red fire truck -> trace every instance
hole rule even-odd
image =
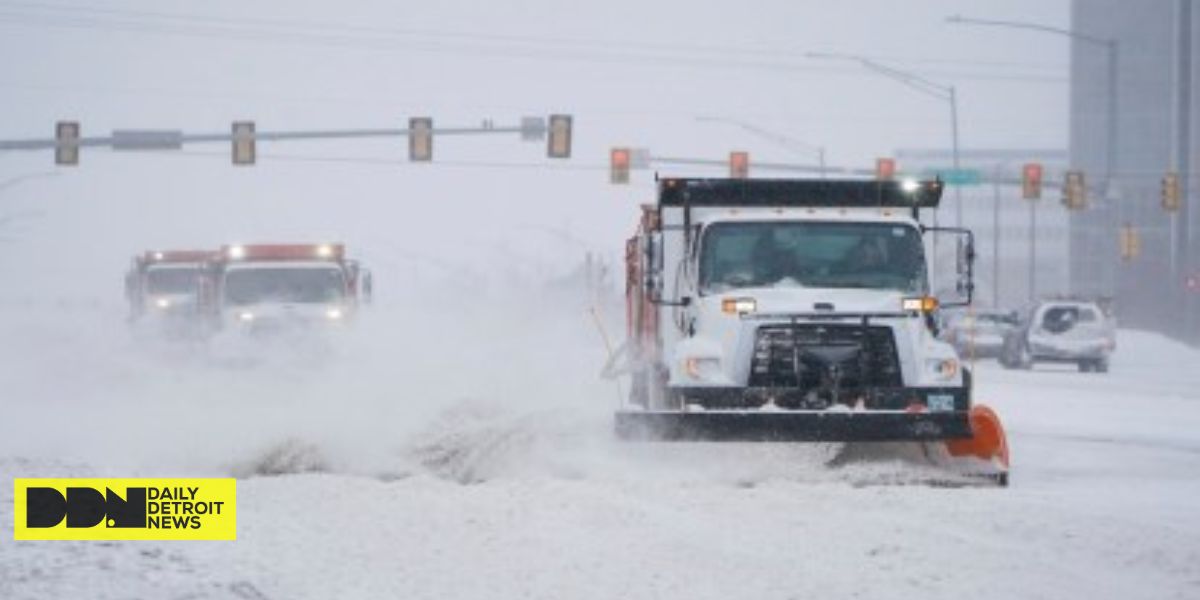
[[[320,244],[258,244],[225,246],[207,263],[198,294],[201,311],[215,329],[233,329],[255,334],[337,325],[352,318],[361,302],[369,301],[372,286],[370,273],[356,261],[346,259],[344,244],[324,243]]]
[[[148,316],[177,317],[191,317],[196,315],[196,299],[205,263],[213,258],[213,252],[204,250],[162,250],[148,251],[134,257],[125,278],[125,289],[132,321]]]

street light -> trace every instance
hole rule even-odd
[[[1103,38],[1056,27],[1036,23],[1000,20],[983,19],[952,15],[945,20],[953,24],[992,26],[1036,31],[1060,35],[1105,48],[1107,53],[1108,68],[1107,113],[1107,145],[1105,177],[1104,185],[1106,196],[1110,195],[1117,168],[1118,129],[1117,124],[1117,72],[1119,49],[1119,42],[1114,38]]]
[[[1105,175],[1102,185],[1102,195],[1105,200],[1104,204],[1109,230],[1116,230],[1119,217],[1117,202],[1117,190],[1114,182],[1118,168],[1118,84],[1117,77],[1119,50],[1119,43],[1117,39],[1094,36],[1062,28],[1029,22],[973,18],[955,15],[946,18],[947,23],[1000,27],[1033,31],[1063,36],[1068,38],[1104,48],[1107,54],[1107,115],[1106,132],[1107,144],[1105,160]],[[1116,284],[1115,275],[1109,267],[1104,267],[1110,293],[1115,293]],[[1090,232],[1087,234],[1088,246],[1094,245],[1094,234]]]
[[[698,116],[694,118],[697,122],[712,123],[717,123],[735,126],[779,145],[793,150],[798,149],[808,153],[813,153],[817,156],[819,163],[819,170],[822,178],[826,177],[826,150],[824,146],[813,145],[785,135],[770,131],[747,122],[732,118],[713,116]]]
[[[955,171],[959,171],[960,163],[957,99],[955,86],[936,83],[913,73],[886,66],[862,56],[838,53],[810,52],[804,56],[813,59],[837,60],[855,62],[872,71],[901,83],[926,95],[948,102],[950,108],[953,164]],[[961,227],[963,215],[960,186],[955,186],[956,226]]]

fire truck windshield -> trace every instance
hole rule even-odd
[[[146,292],[152,295],[189,295],[195,293],[200,272],[197,267],[169,267],[157,266],[149,269],[146,276]]]
[[[748,287],[804,287],[886,289],[914,293],[924,293],[927,287],[923,244],[920,232],[910,225],[884,223],[793,222],[714,223],[704,230],[700,260],[700,282],[702,292],[715,292]]]
[[[341,270],[330,267],[296,268],[257,267],[230,270],[225,276],[223,294],[226,302],[232,305],[244,305],[268,302],[299,303],[333,303],[343,299],[345,284]]]

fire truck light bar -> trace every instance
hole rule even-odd
[[[142,263],[198,263],[209,259],[212,255],[212,251],[200,250],[166,250],[164,251],[146,251],[141,259]]]
[[[330,260],[339,261],[343,259],[344,253],[344,244],[253,244],[251,245],[231,245],[222,247],[221,255],[228,260]]]

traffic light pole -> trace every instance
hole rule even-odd
[[[1029,255],[1028,278],[1028,288],[1029,300],[1031,303],[1037,301],[1037,235],[1036,231],[1037,223],[1037,198],[1028,200],[1030,205],[1029,216]]]
[[[1000,189],[1000,181],[1001,174],[999,165],[997,166],[993,182],[994,195],[993,199],[992,232],[992,244],[993,248],[992,255],[992,309],[997,309],[1001,306],[999,293],[1000,287],[1000,213],[1001,196]]]
[[[115,130],[106,136],[79,137],[61,141],[57,138],[0,140],[0,151],[27,151],[64,148],[109,147],[115,150],[156,150],[160,151],[179,150],[186,144],[225,143],[240,142],[350,139],[407,137],[412,131],[408,128],[376,128],[372,129],[354,129],[234,132],[206,133],[185,133],[180,130]],[[520,134],[523,139],[535,141],[544,139],[547,129],[544,120],[534,117],[525,119],[520,126],[497,127],[488,123],[478,127],[442,127],[429,130],[432,135],[457,135]]]

